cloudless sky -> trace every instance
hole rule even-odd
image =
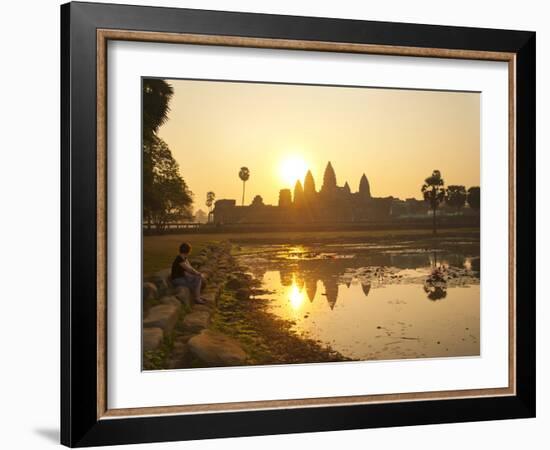
[[[258,193],[266,204],[276,204],[280,188],[292,188],[297,176],[311,169],[319,190],[325,165],[330,160],[336,172],[338,186],[348,181],[353,193],[357,190],[361,175],[365,173],[370,181],[372,196],[392,196],[402,198],[421,198],[420,188],[425,178],[436,168],[441,171],[446,184],[480,185],[480,95],[476,93],[425,91],[389,89],[178,80],[166,80],[174,89],[168,121],[159,129],[159,134],[168,144],[195,199],[195,209],[205,209],[206,191],[215,191],[217,199],[227,198],[234,199],[240,204],[242,185],[237,173],[242,165],[248,167],[251,175],[246,185],[246,204]]]

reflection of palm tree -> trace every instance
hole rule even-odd
[[[371,288],[371,284],[369,283],[361,283],[361,285],[363,292],[366,295],[364,296],[368,296],[369,293]]]
[[[435,267],[430,275],[426,280],[423,287],[424,291],[428,294],[427,296],[430,300],[434,301],[446,298],[447,292],[447,283],[445,269],[442,265],[438,267]]]
[[[441,174],[439,170],[434,170],[431,176],[425,179],[425,184],[422,186],[421,191],[423,194],[425,201],[429,202],[431,208],[433,212],[433,234],[436,234],[436,211],[439,204],[444,200],[445,196],[444,180],[442,179]]]
[[[250,172],[248,168],[246,167],[241,167],[241,168],[239,172],[239,177],[243,182],[243,183],[242,205],[244,206],[245,191],[245,184],[247,180],[248,180],[250,176]]]
[[[428,294],[427,298],[433,301],[436,301],[445,298],[447,294],[447,290],[446,283],[443,287],[443,285],[437,285],[426,283],[424,285],[424,291]]]

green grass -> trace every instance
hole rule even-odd
[[[191,260],[194,255],[198,255],[205,246],[211,243],[215,243],[223,240],[218,237],[210,235],[187,235],[173,235],[151,236],[144,236],[143,241],[143,272],[145,277],[151,275],[160,270],[171,267],[172,261],[178,253],[179,245],[183,242],[189,242],[192,247]]]

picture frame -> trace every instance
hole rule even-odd
[[[535,32],[243,13],[72,2],[61,6],[61,225],[61,443],[73,447],[244,436],[535,417],[536,408],[535,349],[535,46]],[[500,61],[508,64],[509,80],[508,140],[509,202],[508,242],[504,243],[509,253],[508,317],[509,345],[508,387],[503,388],[300,399],[194,405],[151,406],[137,409],[110,409],[107,400],[107,345],[108,337],[107,316],[108,233],[107,226],[107,137],[109,132],[107,113],[107,44],[112,41],[152,42],[175,45],[179,43],[223,47],[291,50],[299,53],[306,51],[448,59]]]

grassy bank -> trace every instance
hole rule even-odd
[[[220,242],[226,240],[236,243],[256,243],[260,244],[267,243],[273,244],[282,243],[299,243],[303,244],[315,242],[360,242],[384,239],[431,238],[433,235],[431,230],[425,229],[405,229],[401,230],[322,231],[310,232],[301,231],[293,232],[270,232],[240,233],[200,234],[191,233],[185,234],[174,234],[158,236],[144,236],[143,241],[143,269],[146,276],[170,266],[180,244],[185,241],[191,243],[194,254],[198,254],[206,244]],[[438,230],[437,237],[450,237],[479,236],[479,228],[453,228]]]

